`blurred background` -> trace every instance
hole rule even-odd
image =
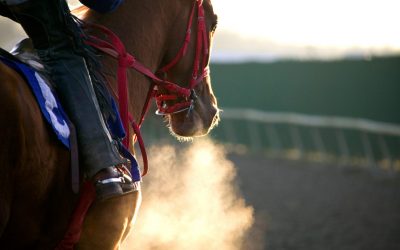
[[[219,18],[211,59],[211,74],[214,90],[222,111],[220,125],[211,132],[210,139],[224,149],[224,157],[234,164],[236,192],[254,209],[253,222],[242,236],[244,241],[234,249],[400,249],[400,67],[400,35],[398,31],[400,2],[393,0],[344,0],[328,1],[306,0],[246,0],[213,0],[214,9]],[[181,146],[162,124],[164,119],[153,115],[148,117],[143,127],[144,139],[148,146],[164,144]],[[17,26],[2,18],[0,22],[0,46],[9,49],[23,35]],[[182,248],[163,248],[161,244],[157,249],[186,249]],[[183,143],[192,146],[196,141]]]
[[[400,35],[398,31],[400,2],[389,0],[341,0],[331,1],[303,0],[299,1],[287,0],[276,1],[270,0],[214,0],[213,4],[219,19],[211,62],[211,74],[214,89],[223,112],[220,124],[210,135],[214,140],[222,143],[229,152],[227,157],[236,164],[239,185],[248,204],[254,207],[255,221],[249,236],[264,241],[257,246],[246,244],[249,249],[400,249],[400,122]],[[149,121],[146,127],[148,140],[157,142],[161,138],[172,142],[165,129],[160,131],[159,120],[152,125]]]

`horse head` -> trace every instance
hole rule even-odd
[[[180,1],[181,4],[179,13],[172,25],[173,29],[169,30],[168,45],[161,63],[162,67],[157,73],[161,73],[163,78],[175,83],[184,88],[190,91],[190,96],[179,97],[172,100],[162,101],[158,102],[159,109],[168,109],[183,102],[188,104],[170,112],[166,112],[166,116],[169,123],[171,132],[179,138],[184,138],[196,136],[201,136],[206,134],[219,122],[219,110],[217,106],[217,101],[211,86],[211,79],[209,75],[209,66],[210,54],[213,36],[217,25],[217,16],[214,12],[210,0],[197,0],[193,1]],[[161,84],[159,92],[168,94],[169,90],[163,89]],[[192,3],[192,7],[187,5]]]
[[[87,12],[79,10],[74,12],[80,16],[84,16],[84,20],[103,25],[114,31],[125,44],[127,52],[131,53],[145,68],[157,75],[158,80],[146,78],[135,73],[130,73],[128,81],[141,89],[146,89],[142,83],[146,81],[147,89],[155,90],[158,109],[157,113],[167,118],[171,132],[179,138],[188,138],[207,134],[219,121],[219,110],[217,106],[217,101],[212,90],[209,74],[209,63],[212,40],[217,23],[217,19],[210,0],[192,0],[158,1],[154,0],[150,3],[146,1],[127,1],[116,11],[108,15],[101,15],[91,11]],[[137,89],[131,88],[129,92],[130,102],[130,109],[136,120],[140,120],[140,109],[146,102],[143,98],[143,94],[138,94]],[[108,67],[113,64],[107,58],[102,62]]]

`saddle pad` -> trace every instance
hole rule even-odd
[[[0,61],[12,68],[24,77],[26,81],[29,85],[37,101],[43,115],[45,119],[51,126],[58,139],[69,149],[70,147],[70,140],[69,142],[70,130],[66,122],[67,118],[65,113],[62,108],[58,99],[50,88],[47,84],[42,76],[29,66],[23,63],[16,61],[11,60],[7,58],[0,56]]]

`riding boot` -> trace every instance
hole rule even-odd
[[[76,37],[70,27],[75,24],[71,17],[65,0],[30,0],[21,4],[9,6],[15,18],[22,26],[31,39],[36,49],[55,85],[59,97],[66,110],[77,129],[78,143],[79,147],[80,161],[84,165],[87,176],[92,178],[103,169],[113,166],[119,165],[124,163],[124,159],[121,158],[112,140],[102,117],[85,61],[83,57],[77,53],[76,44]]]

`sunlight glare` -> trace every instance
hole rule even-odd
[[[219,14],[219,29],[238,33],[242,36],[267,39],[271,41],[279,43],[318,46],[328,46],[349,47],[353,46],[366,47],[370,46],[377,47],[393,46],[400,48],[400,33],[397,26],[400,22],[400,16],[397,12],[400,8],[400,1],[392,0],[340,0],[330,1],[308,0],[299,1],[289,0],[274,1],[270,0],[249,0],[245,1],[233,0],[213,0],[214,10]]]

